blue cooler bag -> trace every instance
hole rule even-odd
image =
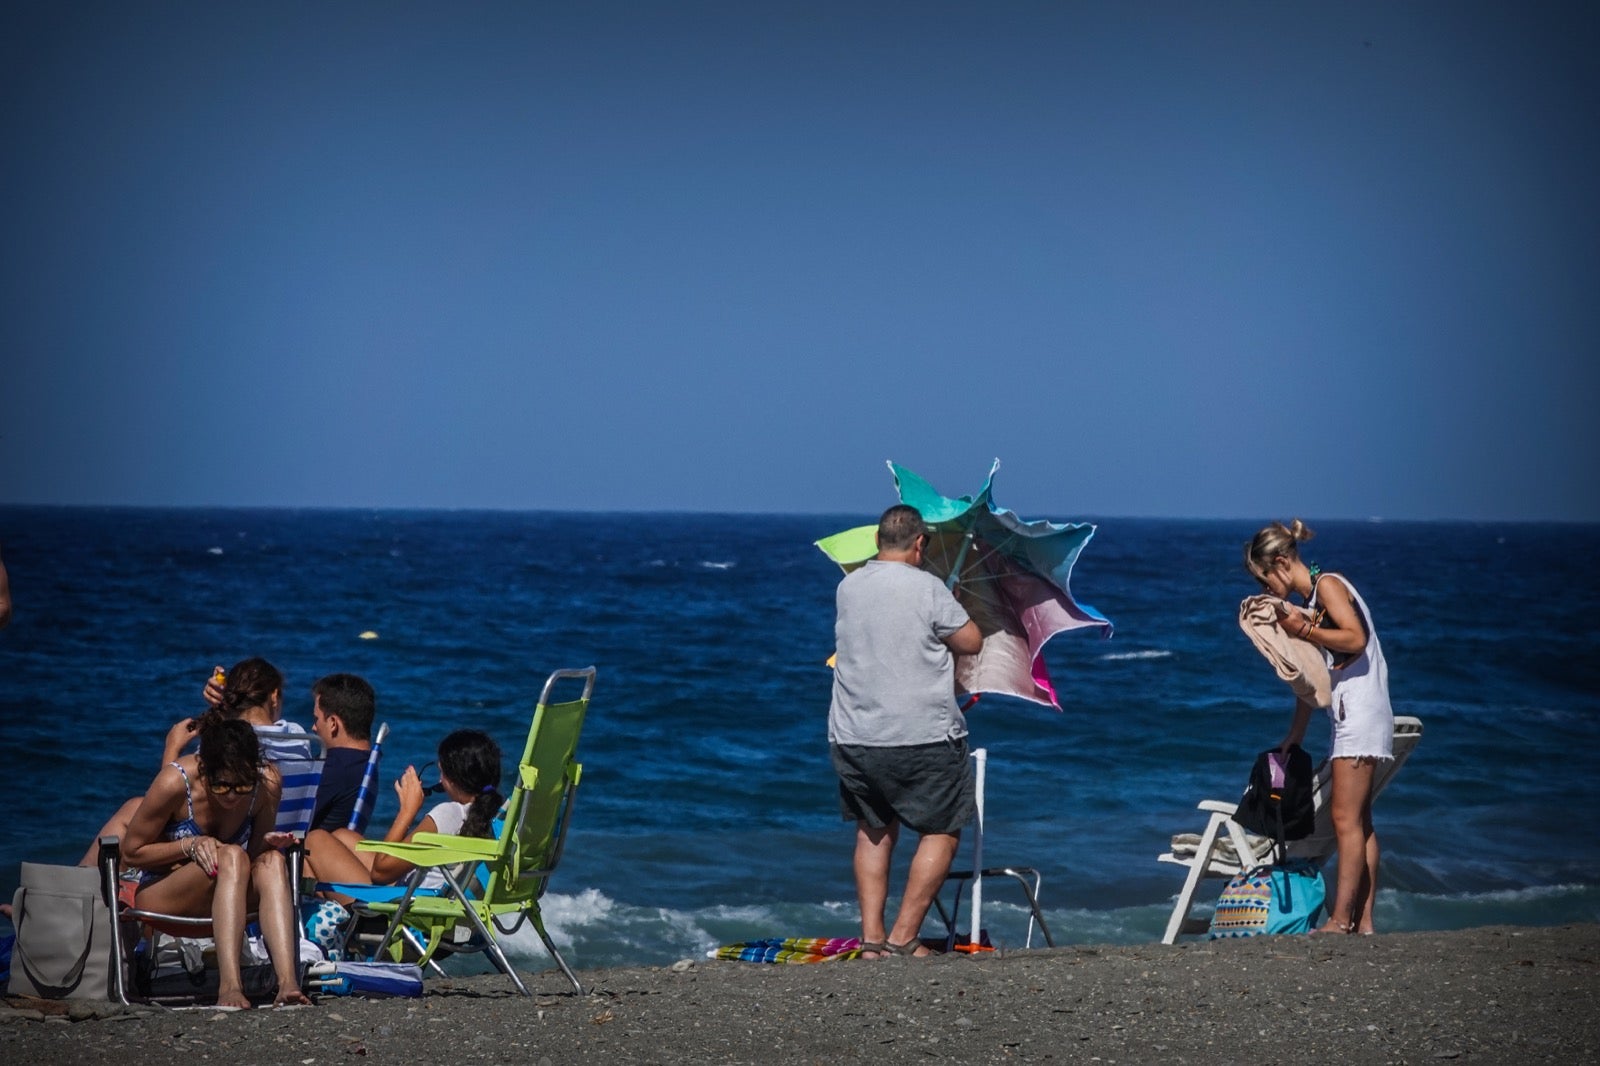
[[[410,963],[337,961],[315,964],[310,969],[307,984],[311,990],[342,996],[357,996],[369,998],[419,997],[424,993],[421,967]]]
[[[1302,934],[1311,931],[1325,903],[1325,887],[1316,865],[1304,860],[1290,860],[1282,864],[1258,867],[1235,876],[1226,885],[1216,907],[1210,926],[1210,937],[1214,939],[1269,934]]]

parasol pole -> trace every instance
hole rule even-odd
[[[973,869],[969,937],[969,949],[979,950],[982,932],[981,915],[982,906],[984,799],[987,752],[985,748],[979,748],[971,753],[975,763],[975,789],[976,809],[973,854]]]
[[[973,530],[969,528],[963,535],[961,544],[946,580],[947,588],[953,590],[959,581],[964,560],[972,544],[975,537]]]

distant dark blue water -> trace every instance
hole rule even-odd
[[[311,682],[337,669],[368,676],[392,729],[386,775],[431,758],[437,739],[459,725],[483,728],[517,751],[544,676],[557,667],[597,665],[600,679],[580,752],[586,770],[571,843],[545,909],[554,933],[580,967],[668,962],[725,942],[769,935],[852,935],[851,827],[839,821],[825,740],[835,570],[811,542],[874,516],[825,516],[45,509],[0,507],[0,535],[17,609],[0,642],[0,778],[9,784],[0,835],[0,891],[9,899],[21,860],[74,862],[106,814],[149,784],[167,725],[195,711],[210,666],[260,653],[287,674],[286,715],[309,724]],[[1307,557],[1351,576],[1373,609],[1389,660],[1396,711],[1423,719],[1425,738],[1375,812],[1385,851],[1379,922],[1390,931],[1600,920],[1594,772],[1600,713],[1598,526],[1318,523]],[[1200,829],[1197,800],[1238,797],[1253,754],[1282,737],[1291,699],[1236,626],[1237,602],[1255,588],[1239,566],[1240,547],[1258,523],[1104,519],[1073,574],[1074,594],[1115,620],[1115,639],[1066,633],[1047,649],[1065,712],[989,696],[972,713],[973,744],[989,749],[987,860],[1041,868],[1046,912],[1059,943],[1156,941],[1183,871],[1154,861],[1173,832]],[[1026,917],[1003,885],[986,892],[985,923],[1000,943],[1020,944]],[[1308,746],[1326,751],[1325,724],[1316,722]],[[393,817],[394,795],[386,787],[377,820]],[[531,936],[522,959],[544,965]]]

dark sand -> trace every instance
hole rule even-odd
[[[340,1063],[724,1063],[1123,1062],[1256,1063],[1600,1062],[1600,924],[1331,938],[1285,938],[1017,952],[996,956],[794,965],[696,961],[673,966],[580,972],[591,993],[578,998],[555,970],[531,976],[532,999],[519,998],[501,975],[432,982],[422,999],[373,1001],[325,998],[313,1008],[222,1013],[74,1005],[77,1018],[0,1008],[0,1064],[199,1062],[312,1066]]]

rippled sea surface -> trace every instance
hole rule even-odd
[[[209,668],[259,653],[287,675],[286,716],[309,725],[311,682],[341,669],[369,677],[391,731],[384,776],[429,759],[440,736],[461,725],[486,729],[515,752],[546,674],[559,667],[595,665],[600,675],[582,744],[583,784],[569,848],[545,906],[552,931],[579,967],[665,962],[753,936],[853,934],[852,828],[839,820],[825,737],[836,569],[811,544],[872,515],[802,516],[0,508],[0,537],[17,607],[0,640],[0,779],[10,783],[0,837],[0,892],[10,897],[20,861],[75,862],[106,815],[153,777],[165,728],[196,709]],[[1350,576],[1372,608],[1389,662],[1395,710],[1424,720],[1424,740],[1375,810],[1385,851],[1379,921],[1392,930],[1600,920],[1594,772],[1600,728],[1599,526],[1324,522],[1305,555]],[[1238,600],[1256,590],[1237,560],[1256,523],[1104,519],[1073,574],[1073,592],[1116,622],[1114,639],[1066,633],[1047,647],[1064,711],[988,696],[971,712],[972,745],[988,750],[986,862],[1036,866],[1045,876],[1042,903],[1058,944],[1157,940],[1184,871],[1155,862],[1172,832],[1200,830],[1199,799],[1237,799],[1255,752],[1278,741],[1290,717],[1290,696],[1236,626]],[[1001,944],[1021,944],[1027,924],[1015,893],[991,882],[983,922]],[[544,964],[533,938],[517,943],[528,965]],[[386,787],[375,821],[386,825],[396,806]],[[1314,723],[1308,747],[1326,751],[1326,727]]]

